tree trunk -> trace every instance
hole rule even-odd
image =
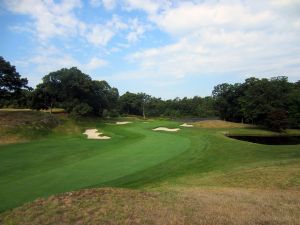
[[[52,114],[52,110],[53,104],[51,102],[50,107],[50,114]]]
[[[145,108],[144,103],[142,108],[143,114],[143,118],[145,119],[146,118],[145,115]]]

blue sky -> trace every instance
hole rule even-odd
[[[214,86],[224,82],[232,83],[239,82],[250,76],[265,77],[284,75],[294,82],[300,79],[300,0],[270,0],[264,1],[254,0],[250,1],[242,0],[213,0],[209,1],[201,0],[85,0],[0,0],[0,55],[15,65],[20,74],[28,78],[31,86],[40,83],[42,77],[50,72],[66,67],[76,66],[94,79],[107,81],[113,86],[118,88],[121,94],[126,91],[137,92],[145,92],[157,97],[170,98],[199,95],[203,96],[210,95]]]

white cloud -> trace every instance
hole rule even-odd
[[[30,16],[31,20],[11,27],[13,31],[22,32],[32,30],[39,40],[46,40],[56,37],[75,37],[84,41],[87,47],[96,46],[112,54],[122,51],[130,52],[132,44],[145,37],[148,31],[154,31],[150,34],[155,40],[149,38],[147,44],[152,47],[143,49],[143,45],[137,47],[141,50],[129,54],[128,58],[135,68],[126,74],[134,74],[128,77],[133,80],[145,76],[166,82],[174,78],[181,79],[188,75],[198,76],[215,73],[224,74],[262,74],[298,76],[300,67],[300,13],[300,0],[271,0],[267,1],[255,0],[248,1],[240,0],[122,0],[90,0],[90,5],[97,7],[102,7],[110,11],[105,13],[106,19],[99,15],[93,15],[94,19],[87,22],[79,19],[86,18],[76,11],[84,9],[80,0],[64,0],[60,1],[52,0],[4,0],[8,9],[14,13]],[[70,54],[65,53],[56,47],[45,47],[41,46],[29,61],[36,66],[36,71],[43,74],[62,67],[77,66],[91,71],[104,67],[107,63],[103,58],[93,57],[91,53],[86,53],[89,58],[85,64],[80,63]],[[126,11],[122,16],[114,15],[120,10]],[[160,46],[154,46],[155,43],[165,43]],[[68,40],[63,39],[63,45],[67,44]],[[113,11],[118,6],[117,10]]]
[[[300,29],[299,24],[300,16],[290,15],[282,13],[278,8],[272,8],[270,4],[264,4],[257,8],[257,5],[249,3],[245,4],[239,1],[231,1],[232,4],[228,4],[229,1],[206,2],[205,3],[180,2],[176,7],[166,9],[158,13],[149,15],[150,20],[167,33],[171,34],[174,39],[174,43],[159,47],[152,48],[139,51],[128,56],[131,62],[139,64],[139,70],[147,74],[156,74],[153,76],[164,76],[176,78],[181,78],[188,75],[195,75],[200,76],[215,73],[256,74],[274,75],[279,74],[287,74],[291,76],[299,76],[296,71],[300,69],[300,41],[299,43]]]
[[[75,14],[74,10],[82,6],[80,0],[64,0],[59,3],[57,3],[51,0],[44,1],[40,0],[30,0],[26,1],[18,0],[6,0],[6,5],[9,10],[15,13],[27,15],[31,17],[32,21],[28,23],[11,27],[10,29],[18,32],[27,31],[32,31],[41,41],[45,41],[51,38],[60,36],[65,37],[75,36],[74,37],[85,39],[90,43],[97,46],[106,46],[109,42],[117,33],[119,31],[127,28],[127,26],[117,15],[113,15],[111,19],[102,24],[99,23],[95,24],[91,24],[81,21]],[[114,1],[103,0],[102,3],[107,7],[112,7]],[[92,1],[91,4],[97,4],[97,1]]]
[[[15,13],[31,16],[34,24],[36,34],[40,39],[44,40],[51,37],[58,36],[66,36],[76,34],[77,29],[81,22],[77,19],[73,12],[75,8],[81,8],[81,0],[64,0],[60,3],[56,3],[53,1],[30,0],[26,1],[14,0],[6,0],[5,3],[9,10]]]
[[[43,75],[43,76],[53,71],[58,70],[62,68],[74,67],[80,67],[81,65],[80,63],[69,54],[63,52],[63,51],[52,45],[48,46],[41,46],[36,49],[33,53],[31,57],[25,60],[25,61],[28,65],[32,65],[34,68],[34,72],[40,76]]]
[[[129,10],[142,10],[148,13],[149,14],[155,14],[160,10],[167,8],[171,5],[172,1],[168,0],[125,0],[123,1],[126,9]]]
[[[129,22],[129,26],[131,31],[127,34],[126,39],[127,39],[129,43],[133,43],[138,41],[143,35],[145,32],[147,28],[147,26],[143,24],[136,18],[134,19],[133,19]]]
[[[88,41],[93,44],[99,46],[99,45],[102,46],[108,45],[107,44],[112,38],[115,34],[113,31],[108,28],[105,27],[100,25],[96,25],[92,27],[90,32],[86,35]]]
[[[110,10],[114,9],[116,5],[116,1],[114,0],[102,0],[102,3],[104,7],[108,10]]]
[[[120,30],[127,29],[128,27],[128,25],[126,23],[122,22],[122,21],[119,16],[115,15],[113,15],[111,20],[107,22],[107,26],[112,28],[116,30]]]
[[[163,30],[173,35],[185,35],[190,32],[194,32],[200,29],[215,27],[221,27],[224,29],[248,29],[260,27],[271,21],[272,17],[271,13],[267,10],[259,12],[253,11],[248,7],[241,4],[223,4],[219,3],[215,4],[205,4],[207,3],[199,4],[189,3],[185,2],[174,8],[169,9],[157,15],[153,15],[150,19],[154,22]]]
[[[41,82],[41,81],[36,78],[38,77],[40,78],[52,72],[64,68],[76,67],[85,73],[92,75],[91,74],[98,69],[105,67],[108,63],[107,61],[101,58],[93,56],[91,57],[84,63],[74,58],[71,54],[67,53],[60,49],[52,45],[49,46],[45,45],[44,46],[40,46],[35,50],[33,51],[31,56],[17,62],[18,66],[24,71],[27,71],[28,77],[31,82],[31,86]]]
[[[116,34],[119,31],[127,28],[127,25],[121,21],[121,20],[118,16],[114,15],[113,15],[112,19],[105,24],[98,24],[90,25],[89,29],[87,29],[86,37],[89,42],[97,46],[106,46],[110,41]]]
[[[100,58],[94,57],[85,65],[85,66],[87,70],[94,70],[102,67],[107,65],[107,61],[104,60]]]

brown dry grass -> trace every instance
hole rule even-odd
[[[9,144],[14,143],[25,142],[30,140],[29,135],[33,130],[46,129],[50,129],[55,127],[60,124],[60,120],[55,117],[51,116],[50,114],[27,110],[9,110],[0,110],[0,144]]]
[[[254,127],[253,125],[247,124],[237,123],[224,121],[222,120],[205,120],[207,121],[202,121],[193,123],[193,124],[195,127],[204,128],[247,128]]]
[[[91,189],[68,193],[46,199],[40,199],[0,215],[0,224],[20,224],[24,225],[45,224],[120,224],[128,225],[139,224],[154,224],[175,225],[184,224],[227,225],[245,224],[249,225],[256,224],[286,224],[295,225],[300,224],[300,191],[276,190],[264,190],[228,188],[209,189],[195,188],[186,188],[170,192],[156,193],[122,189]]]
[[[16,135],[1,135],[0,138],[0,144],[6,144],[21,143],[28,141],[26,138]]]
[[[30,125],[34,123],[39,122],[46,118],[47,114],[40,113],[38,112],[30,111],[26,110],[28,111],[0,111],[0,127],[4,128],[7,127],[13,127],[25,125]]]
[[[2,108],[1,107],[0,112],[24,112],[33,111],[30,109],[24,109],[10,108]]]

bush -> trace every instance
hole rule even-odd
[[[285,110],[281,109],[272,109],[267,115],[267,117],[265,123],[266,127],[267,127],[273,130],[280,131],[287,128],[288,124],[288,118],[287,113]]]
[[[80,103],[76,105],[72,108],[71,115],[74,117],[86,116],[90,114],[92,114],[93,110],[93,108],[87,104],[85,103]]]

